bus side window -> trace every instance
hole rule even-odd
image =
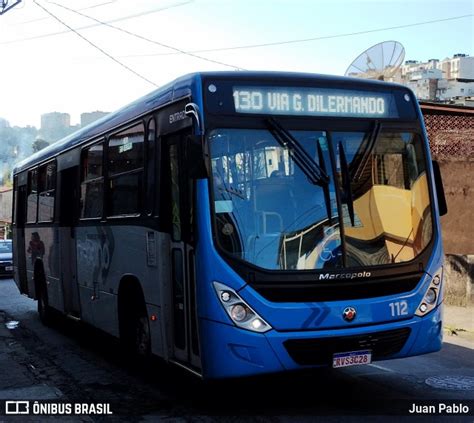
[[[38,206],[38,222],[49,222],[53,221],[54,215],[56,180],[56,162],[51,162],[44,165],[39,168],[38,189],[39,193]]]
[[[103,185],[104,181],[103,172],[103,141],[83,150],[81,160],[80,214],[80,218],[98,218],[102,217],[103,193]]]
[[[156,192],[158,188],[158,182],[156,177],[159,173],[156,167],[158,162],[156,158],[157,152],[155,122],[154,117],[148,122],[147,141],[147,148],[146,179],[147,177],[146,186],[146,211],[147,215],[152,215],[154,210],[155,196],[158,196]]]
[[[141,123],[110,137],[108,143],[108,165],[109,189],[107,205],[107,215],[112,216],[135,215],[140,214],[143,208],[143,200],[142,200],[144,164],[144,138],[145,136],[144,125]]]
[[[28,172],[28,179],[27,202],[27,223],[35,223],[37,219],[38,185],[38,171],[39,170],[35,169]]]
[[[24,226],[26,214],[26,203],[25,198],[26,186],[19,186],[19,178],[17,174],[14,178],[14,191],[12,221],[13,225],[19,228],[23,228]]]

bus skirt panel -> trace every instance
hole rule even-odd
[[[425,317],[414,317],[406,321],[383,324],[333,330],[282,332],[272,330],[264,334],[254,333],[234,326],[201,318],[201,324],[204,378],[226,378],[248,376],[314,367],[331,367],[335,354],[357,351],[371,351],[371,361],[386,360],[423,354],[440,350],[442,343],[442,304]]]

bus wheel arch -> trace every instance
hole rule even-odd
[[[122,277],[119,285],[117,306],[120,340],[127,355],[146,357],[150,356],[151,352],[151,339],[148,314],[142,287],[138,279],[132,275],[126,275]]]

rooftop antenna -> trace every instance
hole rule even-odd
[[[402,44],[396,41],[385,41],[374,45],[356,57],[346,71],[345,76],[386,81],[392,79],[403,62],[405,55],[405,50]]]

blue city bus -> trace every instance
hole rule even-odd
[[[47,324],[62,314],[118,337],[133,358],[155,355],[205,378],[229,378],[324,366],[337,368],[439,351],[442,344],[443,261],[439,216],[447,211],[438,167],[431,159],[424,123],[414,94],[405,86],[377,81],[296,73],[238,72],[211,72],[186,75],[38,152],[17,165],[14,171],[14,277],[21,293],[38,300],[39,318]]]

